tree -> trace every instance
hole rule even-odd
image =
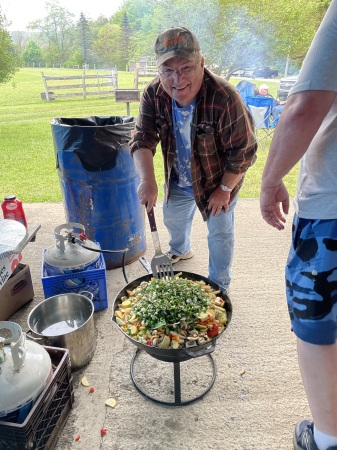
[[[123,61],[121,53],[121,48],[122,34],[121,29],[119,25],[107,23],[100,29],[97,37],[94,43],[94,47],[101,58],[103,63],[107,65],[111,68],[115,66],[119,69],[125,70],[125,67],[123,67]]]
[[[74,41],[74,34],[73,19],[74,15],[64,8],[61,7],[55,2],[47,2],[46,5],[47,14],[44,19],[37,20],[29,24],[30,29],[39,31],[44,39],[48,52],[48,58],[50,63],[56,62],[62,66],[71,53],[72,45]]]
[[[43,61],[41,49],[38,45],[34,40],[30,40],[26,45],[25,49],[22,56],[24,61],[27,65],[38,65]]]
[[[23,53],[25,46],[26,43],[28,39],[27,38],[27,32],[17,31],[12,31],[11,33],[10,31],[10,36],[13,43],[16,47],[19,55],[21,55]]]
[[[131,36],[131,29],[128,20],[128,16],[126,12],[124,12],[121,27],[121,49],[120,47],[121,54],[120,59],[122,66],[123,64],[123,70],[129,63],[129,52]]]
[[[280,0],[274,1],[271,8],[269,0],[242,0],[248,12],[251,17],[259,17],[261,21],[260,35],[264,40],[269,42],[268,50],[266,56],[270,59],[281,59],[285,61],[287,57],[294,61],[297,66],[300,67],[321,21],[332,0],[298,0],[291,2],[288,0]],[[227,0],[219,0],[224,4]]]
[[[79,39],[82,51],[83,59],[83,64],[87,64],[91,38],[90,37],[90,29],[88,21],[83,13],[81,12],[79,21],[77,23],[77,27],[79,34]]]
[[[5,17],[2,13],[0,8],[0,83],[5,83],[11,80],[16,72],[18,71],[21,64],[21,60],[16,53],[8,31],[6,30],[7,22]]]
[[[132,31],[129,51],[131,59],[137,59],[141,56],[154,55],[154,43],[158,33],[169,27],[180,24],[187,27],[197,35],[205,57],[206,64],[216,71],[221,72],[226,71],[228,79],[235,69],[248,66],[256,67],[264,65],[274,65],[279,68],[284,66],[287,55],[300,67],[312,39],[331,0],[298,0],[290,2],[286,0],[276,0],[272,2],[268,0],[208,0],[207,5],[199,0],[189,0],[187,9],[185,0],[176,0],[170,3],[159,0],[126,0],[121,9],[110,19],[121,26],[123,10],[127,12],[129,25]]]

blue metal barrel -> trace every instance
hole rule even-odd
[[[67,221],[81,223],[85,227],[87,237],[91,240],[99,243],[103,250],[121,250],[128,249],[125,256],[125,264],[131,263],[139,258],[146,250],[145,226],[145,213],[144,208],[140,203],[136,191],[140,180],[129,152],[128,144],[134,124],[134,118],[129,116],[123,117],[91,117],[83,119],[72,119],[62,118],[54,119],[51,123],[56,161]],[[104,254],[107,270],[122,266],[123,252]]]

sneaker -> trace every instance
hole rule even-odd
[[[294,446],[294,450],[319,450],[314,440],[313,433],[313,421],[306,419],[302,419],[304,420],[299,421],[296,426],[294,432],[293,442]]]
[[[303,419],[297,423],[294,433],[294,441],[293,439],[294,446],[294,450],[319,450],[314,440],[313,431],[313,425],[314,425],[312,421],[307,419]],[[337,450],[337,446],[331,446],[326,450]]]
[[[170,252],[171,251],[166,252],[166,254],[169,258],[172,263],[173,264],[174,264],[181,260],[186,260],[192,258],[194,254],[194,253],[192,250],[186,254],[180,255],[176,255]]]

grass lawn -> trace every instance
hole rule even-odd
[[[59,98],[48,102],[41,99],[40,93],[44,92],[41,69],[24,69],[20,70],[15,76],[14,84],[8,83],[0,86],[0,155],[1,159],[0,182],[0,199],[6,195],[14,193],[24,202],[57,202],[62,200],[55,160],[51,123],[53,118],[83,118],[91,116],[121,116],[126,115],[126,103],[116,103],[114,97],[110,96],[101,97],[88,95],[85,101],[81,97],[65,98]],[[257,162],[247,173],[245,184],[241,191],[241,198],[257,198],[259,195],[261,175],[269,148],[267,143],[265,150],[259,149]],[[118,72],[118,88],[133,88],[134,73]],[[158,150],[155,159],[156,173],[160,194],[162,196],[163,175],[161,154]],[[42,69],[45,75],[65,76],[81,73],[67,69]],[[286,182],[292,197],[295,192],[297,173],[296,167],[288,176]],[[271,93],[275,96],[278,85],[278,81],[268,81]],[[130,114],[135,117],[138,113],[138,103],[130,103]],[[234,78],[230,81],[236,85],[239,80]]]

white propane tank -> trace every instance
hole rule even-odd
[[[60,225],[54,229],[54,233],[56,240],[56,246],[46,250],[44,257],[44,268],[48,276],[62,275],[81,271],[89,269],[95,269],[99,268],[99,257],[100,259],[99,246],[95,243],[87,239],[85,235],[85,229],[83,225],[78,223],[69,222],[65,224]],[[81,233],[75,233],[75,229],[81,230]],[[91,249],[84,248],[83,245]]]
[[[30,411],[33,405],[40,395],[50,380],[53,374],[51,360],[47,351],[40,345],[34,342],[26,341],[26,336],[19,325],[13,322],[5,321],[0,321],[0,390],[1,394],[0,399],[0,420],[8,422],[23,423]],[[4,329],[7,336],[10,332],[10,337],[1,337]]]

